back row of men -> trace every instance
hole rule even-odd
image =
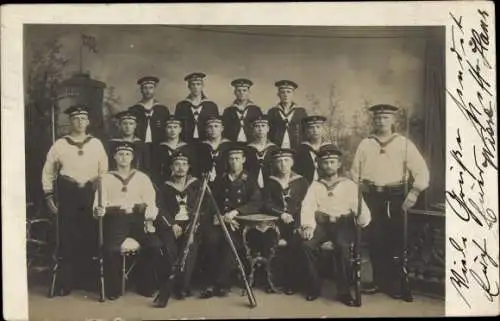
[[[145,247],[160,248],[164,251],[144,251],[154,267],[172,265],[179,241],[187,230],[199,178],[207,174],[219,207],[227,223],[237,227],[236,216],[264,211],[280,217],[282,234],[288,243],[287,266],[301,266],[297,262],[304,262],[307,272],[307,297],[309,301],[318,297],[320,288],[314,264],[314,250],[321,242],[329,239],[337,245],[337,271],[343,271],[337,282],[340,300],[352,306],[352,299],[346,291],[348,277],[345,246],[351,237],[341,218],[349,214],[357,214],[357,187],[352,181],[339,175],[343,153],[323,139],[325,116],[308,116],[303,108],[296,107],[292,99],[296,84],[287,80],[276,82],[280,104],[265,114],[247,98],[252,81],[239,79],[232,82],[238,99],[219,117],[217,106],[203,94],[203,73],[194,73],[186,77],[191,94],[176,106],[175,116],[170,116],[167,108],[154,101],[154,91],[159,79],[145,76],[139,80],[143,97],[141,102],[118,115],[121,137],[111,139],[106,151],[101,142],[87,133],[88,113],[85,106],[73,106],[66,111],[71,120],[71,133],[56,142],[49,151],[42,175],[42,183],[49,208],[62,219],[62,268],[61,294],[67,294],[71,289],[71,271],[77,259],[85,256],[85,248],[91,251],[97,238],[86,232],[93,230],[92,213],[120,218],[120,223],[107,224],[109,254],[105,264],[111,297],[117,296],[119,262],[115,253],[130,232],[134,222],[123,223],[123,214],[135,212],[139,208],[146,220],[155,222],[157,241],[144,241]],[[357,150],[351,171],[352,179],[363,184],[363,197],[368,206],[357,222],[365,227],[372,220],[368,231],[374,283],[367,286],[372,293],[381,290],[402,297],[393,277],[399,268],[393,257],[402,257],[402,211],[412,207],[429,182],[429,173],[424,160],[412,142],[393,131],[394,115],[398,108],[390,105],[376,105],[369,108],[373,114],[374,134],[363,140]],[[220,250],[223,237],[216,220],[209,219],[202,240],[207,284],[201,295],[205,297],[227,293],[229,249]],[[165,284],[165,276],[158,276],[165,268],[143,274],[157,277],[156,281],[145,281],[146,293]],[[95,204],[93,181],[111,169],[103,178],[103,206]],[[180,298],[189,292],[189,268],[184,282],[178,289]],[[286,280],[298,280],[302,270],[287,269]],[[293,282],[285,285],[287,293],[292,294],[297,286]],[[53,195],[56,179],[59,194],[56,202]],[[145,236],[134,227],[137,239],[144,240]],[[159,253],[170,253],[163,264]],[[405,194],[403,184],[410,181],[409,192]],[[214,210],[204,209],[208,218]]]

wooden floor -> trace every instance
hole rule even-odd
[[[333,283],[326,281],[323,287],[322,297],[312,302],[308,302],[299,294],[288,296],[281,294],[268,294],[257,289],[255,290],[258,306],[250,310],[248,303],[246,296],[240,296],[240,291],[235,288],[227,298],[200,299],[195,296],[181,301],[172,298],[167,308],[159,309],[151,307],[151,300],[130,292],[116,301],[110,301],[99,303],[95,294],[77,290],[67,297],[58,297],[50,299],[46,297],[46,288],[41,286],[31,287],[29,294],[29,312],[31,321],[46,320],[119,320],[158,320],[187,318],[191,319],[238,318],[282,318],[343,317],[399,317],[444,316],[444,300],[415,295],[414,303],[393,300],[382,293],[370,296],[363,296],[363,304],[361,308],[347,307],[335,301],[334,296]]]

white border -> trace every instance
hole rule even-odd
[[[391,25],[395,26],[420,25],[451,25],[449,10],[469,18],[479,6],[494,15],[494,6],[492,2],[475,1],[471,2],[444,2],[312,3],[216,4],[134,4],[94,5],[8,5],[1,7],[2,33],[2,201],[3,278],[4,318],[11,320],[22,320],[28,317],[27,302],[25,256],[24,224],[25,192],[24,179],[24,133],[23,126],[24,120],[23,105],[23,23],[43,23],[48,24],[61,23],[84,24],[161,24],[296,25],[376,26]],[[448,105],[447,116],[447,135],[453,132],[458,111],[450,109]],[[476,308],[476,312],[484,314],[498,314],[498,304]],[[451,314],[459,308],[459,301],[452,300],[447,296],[447,314]],[[488,182],[493,192],[498,190],[496,182]],[[496,203],[495,209],[498,210],[498,198],[492,197],[492,206]],[[448,230],[453,227],[452,219],[448,217]],[[496,253],[498,253],[498,231],[496,237]],[[490,30],[494,42],[494,25]],[[447,62],[450,54],[447,50]]]

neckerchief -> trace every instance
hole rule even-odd
[[[318,182],[322,184],[326,188],[328,192],[328,196],[333,196],[333,190],[342,182],[346,180],[344,177],[339,177],[332,185],[328,185],[328,183],[323,179],[319,179]]]
[[[136,172],[136,170],[132,169],[128,177],[124,178],[118,174],[118,172],[113,171],[109,173],[111,174],[119,180],[120,180],[123,186],[121,190],[123,192],[127,192],[127,186],[128,184],[134,176]]]
[[[83,149],[84,145],[88,143],[93,137],[94,136],[88,135],[87,136],[83,141],[79,142],[74,141],[70,136],[66,136],[64,137],[66,141],[69,145],[76,146],[78,149],[78,155],[82,156],[83,154]]]
[[[380,148],[380,152],[381,154],[385,153],[385,148],[393,141],[400,136],[396,133],[393,133],[387,140],[383,141],[381,141],[379,137],[375,135],[371,135],[367,137],[374,140],[379,144]]]

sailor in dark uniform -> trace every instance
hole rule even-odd
[[[208,174],[209,185],[213,183],[217,177],[223,174],[227,167],[227,157],[226,152],[232,144],[228,139],[222,137],[222,133],[224,129],[223,123],[221,117],[217,116],[211,116],[206,119],[205,124],[206,139],[199,144],[197,148],[197,157],[196,167],[193,171],[194,175],[201,178],[203,174]]]
[[[170,115],[168,108],[155,100],[154,92],[159,81],[158,77],[147,76],[139,79],[137,82],[140,86],[142,97],[141,101],[128,109],[136,115],[137,125],[136,134],[140,139],[144,141],[149,149],[150,155],[156,155],[156,149],[160,142],[164,141],[165,135],[165,123]],[[155,164],[154,165],[155,157],[150,157],[151,164],[144,164],[143,170],[146,174],[151,175],[151,171]]]
[[[100,140],[86,133],[89,122],[87,106],[77,105],[69,107],[65,112],[70,118],[70,133],[56,141],[49,151],[42,172],[42,185],[49,211],[56,216],[60,223],[60,255],[62,260],[56,286],[56,295],[68,295],[74,287],[74,276],[78,276],[80,280],[85,280],[91,265],[91,257],[97,252],[97,227],[95,222],[92,218],[92,208],[94,193],[94,186],[97,178],[108,170],[108,158],[104,147]]]
[[[306,256],[302,261],[308,265],[307,273],[308,295],[307,300],[314,300],[320,295],[321,285],[321,280],[318,273],[314,268],[316,264],[318,248],[325,242],[332,242],[334,250],[334,263],[336,274],[337,298],[347,306],[354,306],[354,301],[350,292],[350,287],[353,273],[350,262],[351,257],[350,246],[355,240],[355,224],[359,224],[363,228],[369,224],[371,219],[370,211],[362,199],[361,213],[358,213],[358,187],[356,183],[345,177],[339,176],[338,171],[341,166],[341,159],[342,153],[335,146],[330,144],[322,147],[318,153],[318,162],[322,175],[319,180],[315,181],[310,185],[302,205],[300,234],[303,240],[303,252]]]
[[[161,206],[161,215],[165,217],[172,227],[176,240],[177,249],[176,250],[177,255],[182,255],[182,251],[188,239],[190,229],[197,205],[199,194],[201,191],[201,180],[194,177],[189,174],[190,158],[180,150],[172,155],[170,167],[171,175],[161,188],[160,202]],[[174,292],[179,300],[191,295],[191,279],[197,256],[200,230],[197,233],[194,237],[194,243],[191,248],[187,259],[183,275],[178,275],[174,285]],[[202,216],[207,207],[207,204],[203,204],[200,208]]]
[[[280,254],[280,272],[286,295],[294,294],[300,284],[297,282],[300,278],[299,270],[294,267],[299,263],[297,254],[300,247],[300,239],[296,231],[301,226],[300,215],[302,202],[306,194],[309,185],[306,179],[292,170],[293,164],[294,151],[290,149],[280,149],[273,152],[272,156],[274,165],[274,175],[270,176],[265,185],[263,200],[263,208],[265,212],[280,218],[278,225],[281,236],[280,237],[279,244],[283,249]],[[272,238],[271,230],[268,230],[262,237]],[[268,239],[268,245],[273,239]]]
[[[222,117],[224,126],[224,131],[223,136],[228,139],[235,142],[241,142],[246,143],[252,140],[252,125],[251,127],[252,120],[262,115],[261,108],[254,104],[249,98],[250,88],[253,84],[252,80],[244,79],[236,79],[231,82],[231,84],[234,88],[234,93],[236,98],[232,105],[224,110]]]
[[[403,210],[407,210],[414,206],[421,192],[429,186],[429,171],[424,159],[416,147],[408,138],[393,132],[395,120],[394,115],[398,110],[396,106],[381,104],[368,108],[373,114],[374,133],[361,141],[358,147],[352,164],[351,173],[354,180],[358,180],[361,172],[361,180],[363,184],[364,197],[372,213],[373,221],[368,231],[371,261],[373,268],[373,283],[367,285],[365,290],[367,294],[383,291],[394,297],[408,301],[412,300],[410,293],[402,293],[400,278],[394,276],[401,275],[400,262],[403,250]],[[405,181],[409,192],[405,196]]]
[[[132,167],[139,170],[143,170],[144,164],[149,164],[149,154],[144,141],[137,137],[135,134],[137,123],[135,114],[134,114],[127,110],[117,113],[114,117],[118,119],[119,129],[119,136],[109,140],[108,145],[108,149],[109,169],[117,169],[113,155],[117,145],[122,142],[131,142],[134,146],[134,158],[132,163]]]
[[[150,178],[140,171],[132,168],[131,164],[134,157],[134,145],[130,142],[121,142],[116,145],[114,157],[118,168],[103,175],[101,182],[101,196],[97,190],[94,200],[94,213],[96,218],[103,217],[105,255],[104,256],[105,288],[108,299],[115,300],[120,296],[121,272],[121,264],[120,253],[122,248],[126,248],[131,244],[140,244],[140,271],[139,292],[146,296],[151,296],[156,289],[159,280],[154,277],[158,275],[164,275],[159,279],[165,281],[168,274],[168,261],[165,261],[162,254],[161,243],[153,223],[157,219],[158,211],[156,203],[156,194]],[[97,202],[100,196],[102,203]]]
[[[296,150],[303,138],[303,130],[301,122],[303,118],[307,116],[306,110],[302,107],[298,107],[293,100],[293,95],[298,86],[294,81],[287,80],[276,81],[275,85],[278,89],[278,96],[280,100],[277,106],[270,108],[267,114],[269,118],[270,126],[270,131],[269,135],[271,140],[280,147],[285,148],[290,148]]]
[[[237,250],[241,251],[242,247],[241,233],[239,231],[239,225],[235,218],[236,216],[257,213],[261,207],[261,194],[256,181],[252,179],[244,169],[245,157],[244,145],[234,143],[228,151],[228,170],[215,181],[213,189],[215,199],[230,233],[232,239]],[[206,247],[205,267],[206,276],[204,281],[207,283],[201,294],[201,298],[208,298],[214,295],[221,296],[226,296],[230,288],[232,264],[234,259],[231,251],[230,246],[225,238],[217,216],[211,210],[205,231],[204,240]]]
[[[159,145],[159,151],[157,156],[159,159],[159,177],[162,182],[158,184],[159,186],[169,179],[170,179],[172,158],[175,153],[180,152],[185,155],[190,159],[190,163],[196,158],[194,152],[195,152],[194,147],[181,140],[180,136],[182,128],[182,121],[173,116],[166,121],[166,140]]]
[[[196,72],[188,75],[183,79],[187,82],[190,93],[187,98],[176,105],[175,114],[176,118],[183,120],[182,132],[181,136],[182,140],[188,143],[201,142],[207,138],[204,129],[206,119],[210,116],[219,116],[218,106],[212,101],[208,99],[203,90],[205,73]]]
[[[247,147],[246,162],[245,167],[248,171],[249,175],[253,177],[257,181],[259,188],[263,188],[266,181],[272,173],[273,164],[271,154],[274,151],[280,148],[268,139],[269,126],[269,122],[266,115],[262,115],[253,120],[252,125],[253,141],[248,144]]]
[[[319,178],[317,164],[316,160],[318,151],[319,151],[320,147],[330,143],[330,142],[324,139],[324,123],[327,119],[322,116],[309,116],[302,119],[306,135],[306,140],[301,143],[298,147],[295,159],[294,170],[303,176],[311,183]]]

